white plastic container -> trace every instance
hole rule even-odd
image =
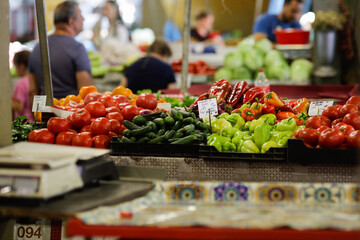
[[[266,93],[269,93],[270,91],[270,83],[268,79],[266,77],[264,71],[264,69],[259,69],[257,78],[254,83],[255,87],[259,87],[263,88]]]

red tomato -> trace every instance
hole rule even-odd
[[[331,106],[327,107],[322,113],[322,116],[325,116],[331,119],[331,120],[335,120],[335,119],[339,118],[340,114],[340,112],[338,108],[333,106]]]
[[[81,128],[80,132],[87,132],[91,133],[91,125],[89,124],[90,125],[86,125]]]
[[[356,148],[360,148],[360,131],[358,130],[351,132],[347,137],[347,143],[349,147]]]
[[[348,99],[346,103],[349,104],[353,104],[357,106],[360,111],[360,96],[352,96],[352,97]]]
[[[102,103],[103,103],[106,108],[109,107],[113,107],[118,105],[118,102],[111,97],[107,95],[105,95],[101,97],[97,100]]]
[[[77,129],[81,129],[83,126],[88,125],[91,123],[91,116],[89,112],[90,111],[85,110],[79,110],[75,112],[70,116],[70,122],[73,128]]]
[[[117,137],[119,136],[115,133],[111,131],[110,130],[107,136],[111,139],[109,140],[112,140],[112,137]]]
[[[351,112],[353,113],[348,113],[348,114],[344,116],[343,121],[345,123],[350,125],[354,127],[355,130],[360,130],[360,117],[358,113]]]
[[[321,120],[321,125],[324,125],[330,127],[331,125],[331,121],[328,117],[324,116],[320,116]]]
[[[150,93],[143,93],[139,95],[136,100],[136,105],[145,109],[150,109],[152,110],[156,108],[158,103],[157,98],[156,96]]]
[[[73,136],[74,136],[78,133],[75,133],[71,131],[63,131],[65,132],[61,132],[56,136],[55,143],[61,145],[72,145],[72,140]]]
[[[88,103],[97,101],[99,98],[103,96],[104,95],[98,92],[92,92],[90,93],[85,97],[84,102],[85,107]]]
[[[72,141],[72,146],[87,147],[92,147],[93,142],[90,134],[86,132],[82,132],[84,133],[79,133],[73,136]]]
[[[28,136],[28,141],[31,142],[46,143],[53,144],[55,139],[55,135],[46,128],[41,128],[43,129],[39,129],[31,131],[29,135]]]
[[[320,127],[322,125],[321,122],[322,124],[322,119],[318,116],[315,116],[308,118],[305,124],[305,127],[308,128],[316,129]]]
[[[105,149],[109,148],[110,144],[110,138],[106,135],[98,135],[94,137],[93,136],[92,142],[93,140],[93,146],[96,148],[101,148]]]
[[[322,125],[320,127],[316,129],[319,133],[319,134],[326,130],[330,129],[328,126]]]
[[[331,125],[332,127],[339,123],[340,123],[344,120],[341,118],[337,118],[339,119],[334,119],[336,120],[332,121]]]
[[[105,116],[106,112],[105,105],[104,107],[103,103],[97,102],[92,102],[88,104],[87,104],[85,108],[90,113],[91,117],[100,117]]]
[[[129,106],[125,106],[121,111],[122,116],[123,114],[124,119],[129,120],[127,121],[132,121],[132,119],[136,116],[140,114],[140,113],[136,106],[132,105],[127,105]]]
[[[298,133],[298,137],[299,139],[303,139],[305,143],[309,144],[313,146],[316,146],[318,141],[319,135],[319,131],[318,133],[317,129],[305,128],[304,129],[300,129]]]
[[[79,133],[77,131],[73,129],[69,129],[68,132],[72,132],[76,134]]]
[[[358,111],[359,113],[359,110],[357,106],[353,104],[346,104],[342,106],[340,110],[340,114],[342,118],[343,117],[347,114],[353,112],[357,113]]]
[[[67,105],[67,107],[76,108],[84,108],[85,105],[84,102],[77,103],[72,101],[70,101]]]
[[[106,118],[102,117],[94,120],[91,124],[91,132],[94,136],[103,134],[106,135],[111,130],[111,126],[109,120]]]
[[[106,108],[106,112],[108,113],[113,112],[120,112],[120,109],[117,107],[113,107],[115,106]]]
[[[108,113],[106,116],[106,118],[110,120],[111,119],[115,119],[119,121],[119,123],[122,123],[124,120],[124,118],[122,114],[118,112],[110,112],[112,113]]]
[[[66,119],[57,117],[53,117],[48,120],[47,125],[48,130],[53,133],[56,134],[60,132],[66,131],[70,129],[70,125],[68,121]]]
[[[334,126],[333,127],[333,128],[338,129],[344,133],[345,137],[346,138],[351,132],[355,131],[354,127],[345,123],[339,123]]]
[[[119,103],[117,107],[118,107],[120,111],[120,113],[122,109],[126,106],[131,105],[131,103],[129,102],[127,103]]]
[[[111,127],[111,131],[117,134],[121,134],[122,132],[122,127],[121,129],[122,124],[117,120],[115,119],[111,119],[109,120]]]
[[[114,95],[116,96],[111,97],[119,103],[129,103],[129,101],[127,97],[123,95]]]
[[[338,147],[339,146],[344,142],[345,138],[344,134],[338,129],[330,129],[325,131],[324,131],[321,133],[320,133],[318,141],[319,141],[319,144],[321,147],[330,148]]]

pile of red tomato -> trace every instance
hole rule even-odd
[[[314,116],[309,118],[306,122],[305,128],[301,129],[294,133],[294,136],[299,139],[303,139],[306,145],[310,147],[331,148],[360,148],[360,96],[353,96],[343,106],[337,105],[328,107],[323,111],[321,116]]]
[[[50,118],[47,123],[47,128],[39,129],[30,132],[28,139],[29,142],[35,142],[86,147],[105,148],[109,148],[110,141],[113,136],[120,136],[125,129],[123,124],[124,119],[131,121],[136,115],[143,114],[149,114],[156,108],[158,102],[157,97],[149,93],[140,94],[136,99],[136,105],[132,105],[127,97],[123,95],[109,95],[97,92],[90,92],[85,97],[83,102],[75,104],[70,103],[65,108],[72,110],[73,112],[67,119],[56,117]],[[64,107],[53,106],[63,109]]]

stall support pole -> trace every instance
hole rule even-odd
[[[1,115],[0,122],[0,147],[5,146],[11,144],[11,135],[12,137],[11,128],[12,115],[11,106],[11,92],[12,94],[11,81],[9,71],[9,44],[10,40],[9,19],[9,1],[0,1],[0,28],[2,32],[0,35],[0,79],[1,83],[0,92],[0,111]]]
[[[35,0],[36,8],[36,13],[38,30],[40,46],[41,56],[42,70],[43,74],[44,90],[46,96],[46,105],[48,106],[52,106],[53,104],[53,95],[52,80],[50,66],[48,45],[47,32],[45,16],[44,5],[44,0]]]
[[[184,17],[183,38],[183,45],[182,66],[182,74],[181,91],[186,94],[187,94],[187,89],[188,69],[189,48],[190,34],[190,27],[191,7],[191,0],[185,0],[185,12]]]

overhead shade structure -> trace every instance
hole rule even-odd
[[[44,6],[44,0],[35,0],[36,8],[36,14],[39,37],[39,38],[41,57],[42,70],[43,74],[44,90],[46,97],[47,95],[46,101],[46,105],[48,106],[52,106],[53,104],[53,94],[52,81],[50,63],[48,46],[47,31],[45,15]]]

